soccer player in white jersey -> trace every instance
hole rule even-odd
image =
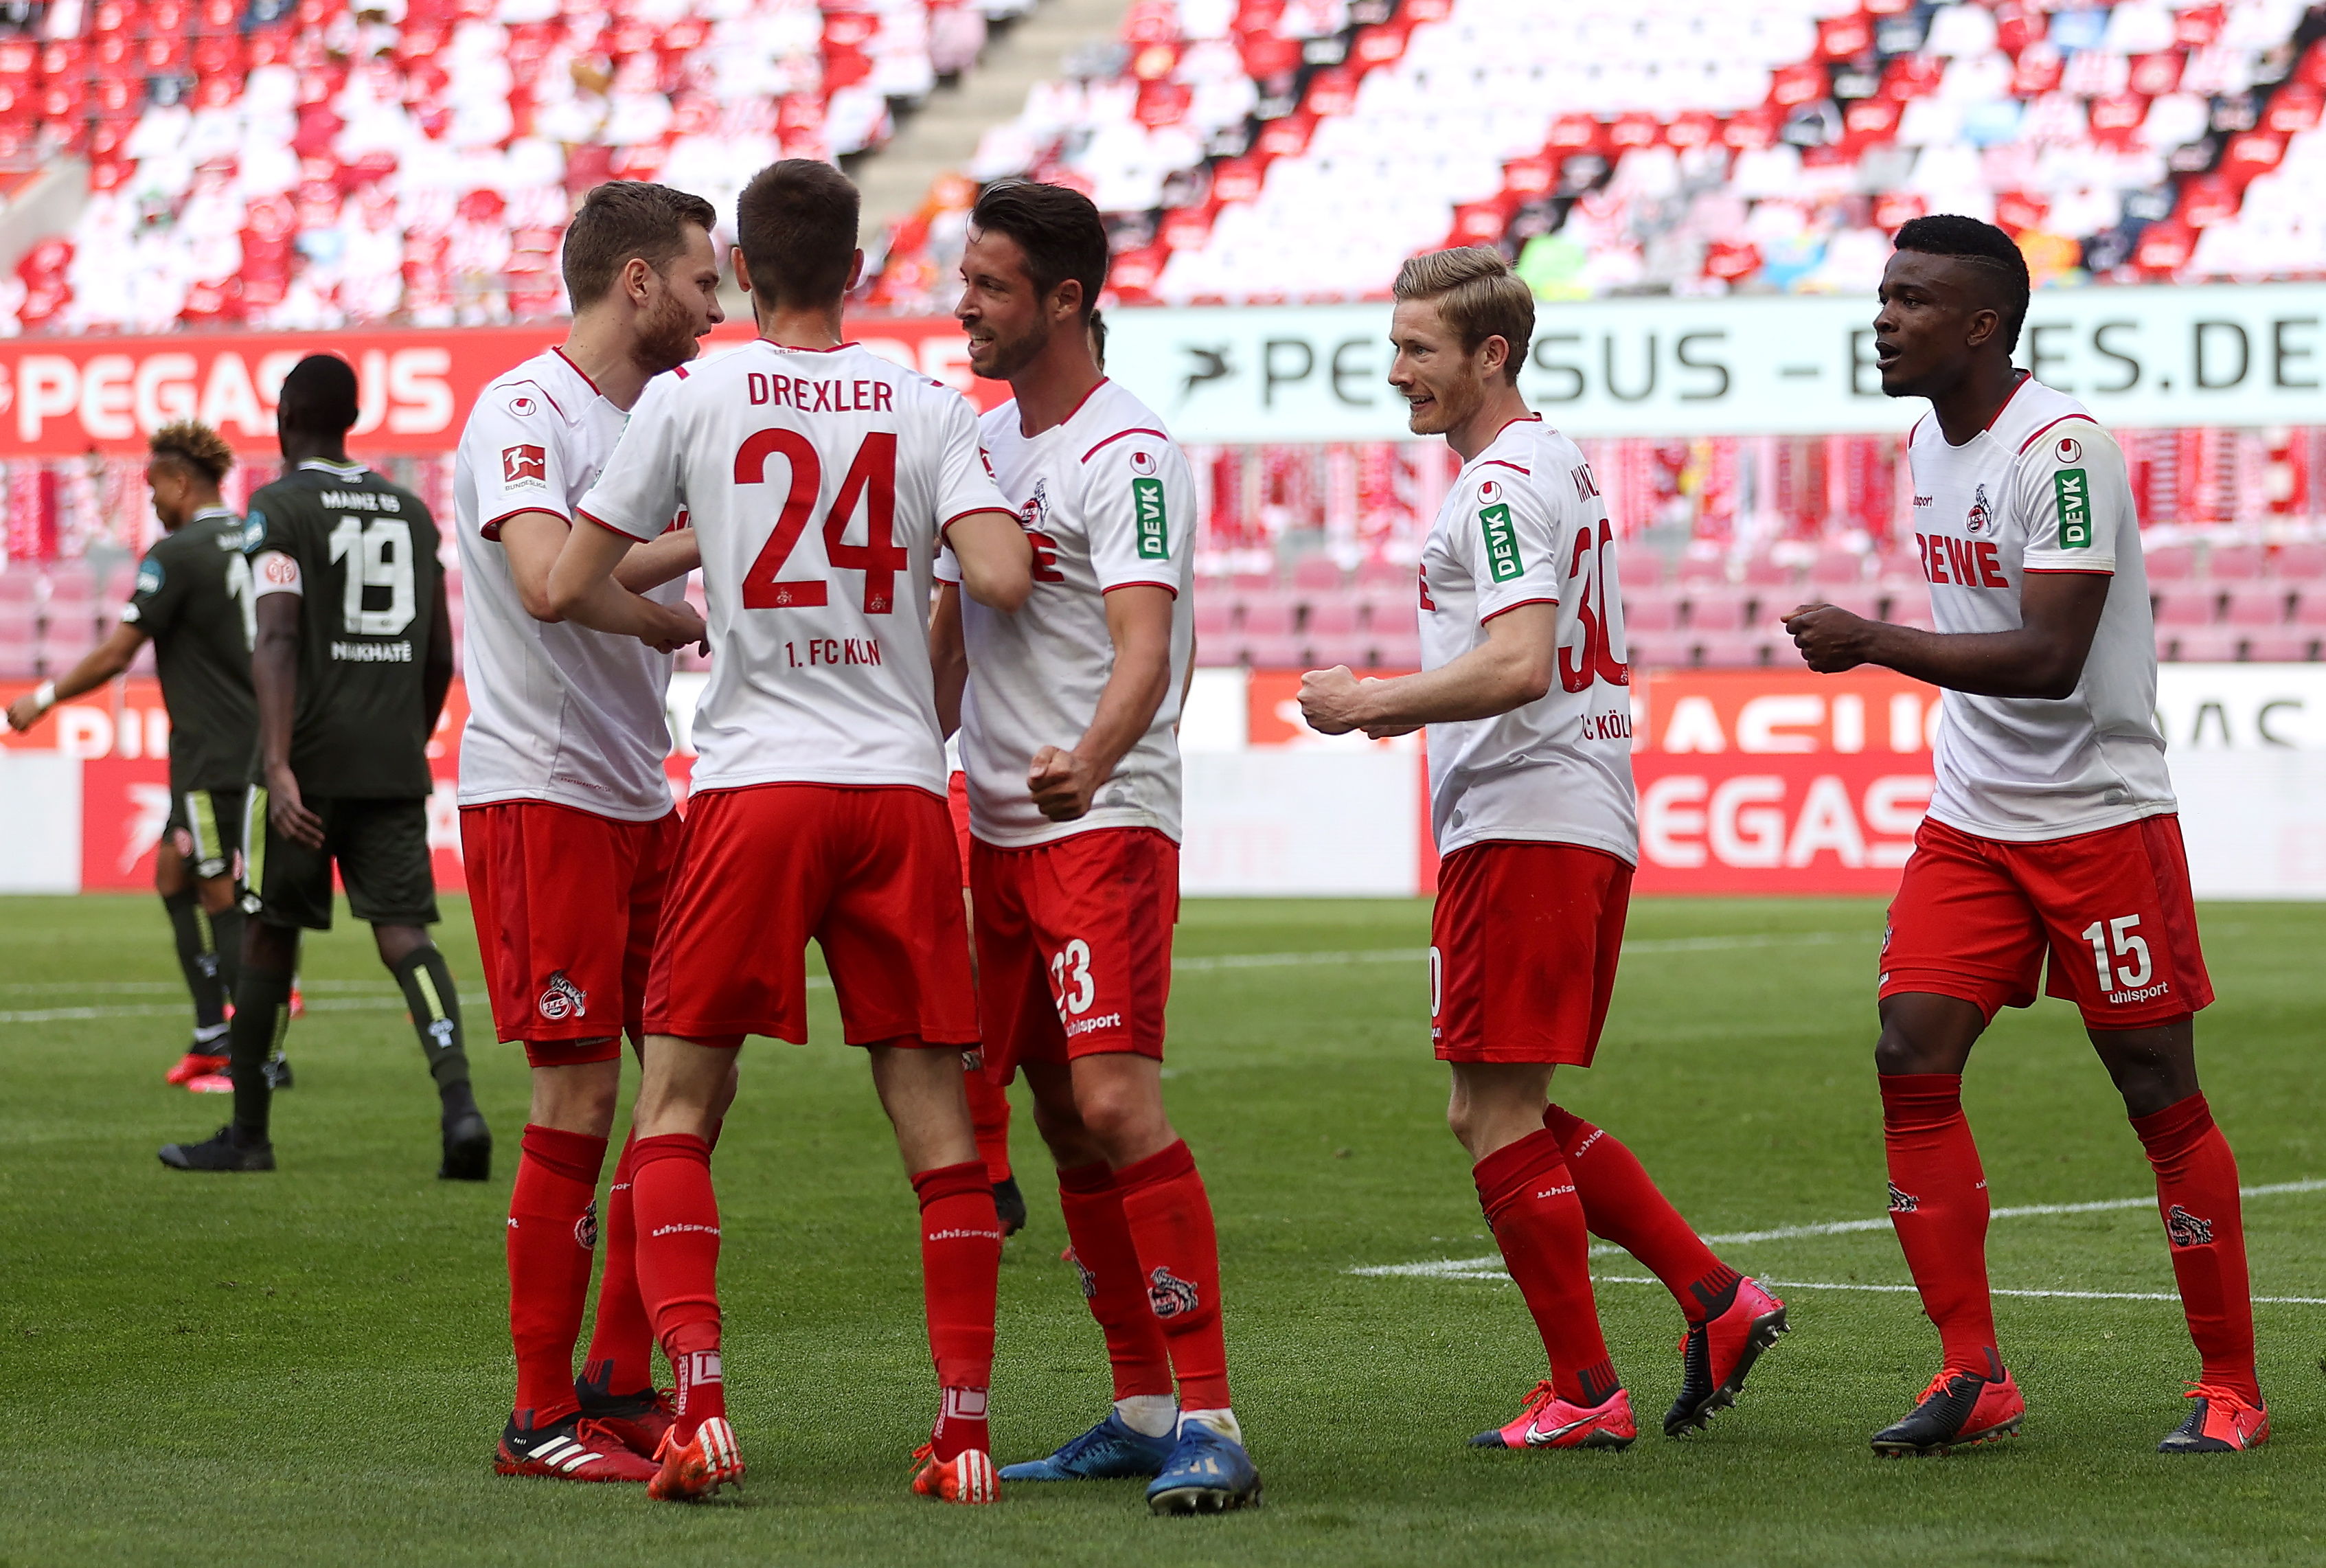
[[[470,706],[459,772],[464,861],[498,1038],[525,1042],[533,1098],[509,1209],[507,1251],[518,1389],[494,1463],[500,1473],[646,1482],[666,1416],[651,1382],[651,1335],[636,1286],[628,1150],[618,1162],[606,1216],[607,1263],[585,1377],[577,1385],[572,1365],[599,1231],[594,1199],[618,1100],[621,1034],[637,1038],[646,975],[679,826],[663,763],[670,744],[664,707],[673,658],[663,648],[699,639],[702,623],[683,602],[683,578],[694,564],[693,534],[681,527],[628,551],[618,570],[635,636],[557,620],[548,604],[548,576],[582,499],[605,463],[649,379],[695,357],[699,340],[721,320],[710,203],[661,185],[619,181],[592,190],[564,234],[562,268],[575,315],[564,343],[501,375],[479,395],[455,457],[455,507],[467,602],[465,665]]]
[[[1511,1421],[1470,1440],[1480,1447],[1625,1448],[1636,1436],[1635,1420],[1602,1337],[1588,1274],[1586,1230],[1628,1249],[1670,1289],[1686,1319],[1681,1389],[1663,1421],[1668,1436],[1696,1429],[1733,1402],[1752,1366],[1785,1327],[1782,1303],[1714,1256],[1618,1140],[1547,1100],[1555,1067],[1591,1064],[1614,987],[1637,849],[1629,682],[1614,539],[1593,476],[1577,446],[1529,410],[1515,384],[1535,323],[1532,294],[1493,250],[1464,247],[1410,259],[1395,283],[1391,383],[1407,400],[1415,434],[1442,434],[1464,462],[1425,542],[1419,598],[1424,671],[1403,678],[1359,680],[1344,666],[1305,676],[1299,699],[1309,724],[1326,733],[1403,734],[1426,725],[1433,830],[1442,856],[1428,964],[1436,1055],[1451,1065],[1450,1127],[1472,1157],[1480,1204],[1540,1331],[1551,1367]]]
[[[957,631],[967,656],[959,736],[970,800],[973,904],[987,1074],[1000,1083],[1022,1068],[1034,1097],[1037,1125],[1057,1165],[1065,1223],[1113,1367],[1114,1407],[1101,1423],[1044,1459],[1008,1467],[1009,1481],[1145,1476],[1155,1512],[1217,1512],[1258,1499],[1261,1486],[1230,1403],[1214,1216],[1191,1153],[1166,1115],[1160,1084],[1172,933],[1177,914],[1180,769],[1175,733],[1192,653],[1193,474],[1155,414],[1097,367],[1091,325],[1109,257],[1104,227],[1089,200],[1066,187],[1011,182],[986,191],[971,214],[959,308],[976,375],[1009,381],[1014,397],[981,420],[985,458],[1034,544],[1033,590],[1022,609],[1006,615],[941,587],[936,624]]]
[[[676,1413],[649,1496],[701,1497],[743,1475],[723,1402],[716,1271],[721,1229],[708,1162],[720,1102],[745,1034],[806,1041],[805,943],[816,939],[830,967],[847,1041],[863,1048],[921,1204],[926,1302],[943,1405],[913,1486],[923,1494],[976,1504],[997,1498],[986,1420],[1000,1231],[963,1097],[960,1051],[979,1038],[925,621],[935,549],[949,537],[974,598],[1008,609],[1026,596],[1030,547],[979,459],[973,410],[957,393],[841,340],[842,297],[861,272],[856,187],[828,163],[788,159],[760,172],[738,200],[736,281],[750,291],[760,335],[742,349],[654,383],[644,397],[552,573],[552,603],[567,614],[606,593],[621,559],[687,509],[698,542],[708,605],[713,672],[695,714],[693,789],[648,983],[643,1083],[634,1116],[633,1195],[640,1292],[677,1377]]]
[[[2021,253],[1999,228],[1947,214],[1910,221],[1898,233],[1873,329],[1884,391],[1931,402],[1909,437],[1914,536],[1931,594],[1935,631],[1875,623],[1828,605],[1797,609],[1785,622],[1814,670],[1881,665],[1945,688],[1931,804],[1892,906],[1881,961],[1878,1046],[1893,1222],[1943,1348],[1944,1364],[1910,1414],[1872,1439],[1881,1453],[1935,1452],[2016,1431],[2024,1405],[1997,1351],[1984,1255],[1990,1198],[1960,1101],[1960,1076],[1974,1044],[2001,1006],[2028,1006],[2041,989],[2075,1003],[2152,1162],[2169,1249],[2201,1370],[2185,1423],[2161,1443],[2164,1452],[2239,1451],[2266,1441],[2270,1423],[2257,1382],[2236,1162],[2199,1088],[2192,1013],[2211,1002],[2162,738],[2156,730],[2154,632],[2135,509],[2119,446],[2078,402],[2014,369],[2011,359],[2030,297]]]

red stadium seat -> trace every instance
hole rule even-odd
[[[2263,546],[2256,545],[2214,545],[2207,553],[2205,565],[2207,576],[2221,580],[2249,580],[2262,575],[2266,553]]]
[[[2305,662],[2318,658],[2320,637],[2313,631],[2280,630],[2273,631],[2253,631],[2247,636],[2245,658],[2250,662]]]
[[[2219,593],[2209,587],[2167,587],[2158,593],[2155,601],[2155,622],[2159,627],[2185,628],[2209,626],[2214,621]]]
[[[1699,588],[1689,595],[1687,604],[1687,624],[1691,633],[1731,633],[1742,631],[1745,626],[1749,602],[1743,593],[1717,592]]]
[[[2151,582],[2176,582],[2192,577],[2195,570],[2195,548],[2187,545],[2163,546],[2145,552],[2146,574]]]
[[[2285,621],[2290,595],[2283,586],[2256,586],[2231,588],[2228,596],[2226,623],[2234,627],[2267,629],[2282,626]]]

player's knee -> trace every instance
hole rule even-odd
[[[1150,1095],[1143,1094],[1131,1085],[1109,1083],[1077,1089],[1075,1105],[1079,1121],[1090,1138],[1110,1150],[1130,1143],[1148,1142],[1161,1116],[1160,1107]]]

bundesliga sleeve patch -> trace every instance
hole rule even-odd
[[[2089,503],[2088,471],[2081,467],[2059,470],[2052,475],[2059,523],[2059,548],[2089,548],[2093,542]]]
[[[1523,571],[1513,523],[1508,504],[1499,502],[1481,509],[1479,515],[1490,581],[1498,583],[1519,578]]]
[[[1131,480],[1138,554],[1140,559],[1165,560],[1169,556],[1167,511],[1162,483],[1158,478],[1140,476]]]
[[[164,572],[161,563],[149,557],[140,564],[133,593],[141,596],[154,593],[162,588],[164,579]]]
[[[504,490],[526,489],[539,490],[546,490],[546,456],[544,447],[535,444],[520,444],[503,449]]]

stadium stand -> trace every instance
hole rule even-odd
[[[607,7],[564,0],[401,0],[359,9],[331,0],[78,0],[27,8],[22,27],[0,36],[0,166],[29,169],[69,154],[87,160],[92,191],[71,232],[32,247],[0,299],[0,331],[165,331],[204,324],[308,329],[368,322],[458,324],[548,317],[563,308],[555,257],[572,194],[611,176],[666,178],[729,208],[740,180],[777,155],[841,157],[878,146],[892,133],[892,107],[911,105],[976,58],[990,22],[1022,14],[1034,0],[622,0]]]
[[[943,215],[974,195],[973,182],[1021,174],[1080,182],[1115,224],[1114,291],[1125,302],[1381,298],[1403,256],[1444,243],[1502,243],[1545,298],[1637,289],[1870,291],[1897,225],[1924,210],[1969,211],[2015,233],[2039,282],[2316,276],[2326,272],[2326,16],[2298,1],[1914,4],[1908,0],[1713,0],[1688,7],[1468,0],[1137,0],[1115,49],[1087,51],[986,137],[963,181],[932,191],[932,208],[898,234],[883,301],[907,309],[924,277],[945,275]]]

